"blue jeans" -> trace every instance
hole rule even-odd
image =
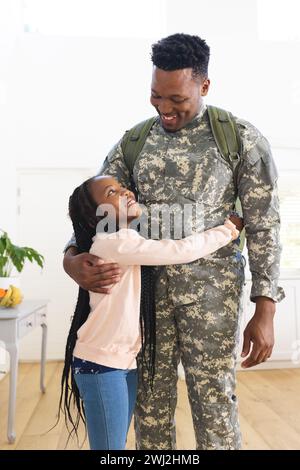
[[[125,449],[127,433],[130,425],[135,405],[137,389],[137,369],[128,370],[116,369],[109,368],[108,370],[103,366],[104,372],[95,374],[73,374],[84,406],[90,447],[93,450],[121,450]]]

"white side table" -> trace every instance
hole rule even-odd
[[[9,443],[14,443],[16,436],[14,429],[16,402],[17,380],[19,352],[19,340],[30,332],[36,327],[41,326],[42,328],[41,368],[40,379],[40,388],[43,394],[45,391],[44,379],[45,371],[46,353],[47,331],[47,308],[48,300],[24,300],[19,306],[12,308],[0,308],[0,340],[4,342],[7,350],[10,356],[10,373],[9,396],[8,422],[7,435]]]

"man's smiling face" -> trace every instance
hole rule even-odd
[[[198,77],[193,76],[191,68],[187,68],[173,71],[165,71],[154,66],[153,71],[151,89],[151,103],[157,111],[160,117],[163,128],[169,132],[175,132],[182,128],[192,120],[198,113],[202,104],[203,98],[208,92],[210,81],[206,78]]]

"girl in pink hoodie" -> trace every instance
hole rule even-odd
[[[110,295],[88,292],[79,287],[78,299],[67,342],[60,403],[60,407],[65,413],[65,418],[71,422],[71,431],[76,433],[80,419],[86,424],[91,449],[104,450],[120,450],[125,448],[127,434],[134,409],[137,386],[137,369],[136,358],[140,351],[142,363],[148,368],[148,376],[152,381],[155,371],[155,318],[154,285],[152,273],[147,266],[189,263],[210,254],[238,237],[239,233],[234,224],[228,220],[222,225],[200,233],[196,233],[180,240],[165,239],[161,240],[145,239],[134,230],[128,228],[131,222],[141,216],[141,210],[133,193],[119,184],[115,179],[109,176],[96,176],[86,181],[74,191],[69,202],[69,212],[73,225],[79,253],[88,252],[98,256],[108,262],[117,262],[121,267],[122,273],[120,281],[114,285]],[[72,415],[70,405],[72,398],[77,410],[75,421]],[[97,208],[103,211],[101,216],[97,216]],[[147,349],[149,361],[145,360],[145,349]],[[143,287],[150,286],[141,290],[141,277],[143,281]]]

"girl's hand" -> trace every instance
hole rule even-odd
[[[239,229],[238,231],[234,223],[231,222],[231,220],[227,219],[223,225],[231,231],[231,234],[232,240],[236,240],[239,236]]]
[[[230,221],[235,225],[237,229],[241,232],[244,227],[244,223],[243,218],[242,218],[237,215],[233,214],[231,214],[229,218]]]

